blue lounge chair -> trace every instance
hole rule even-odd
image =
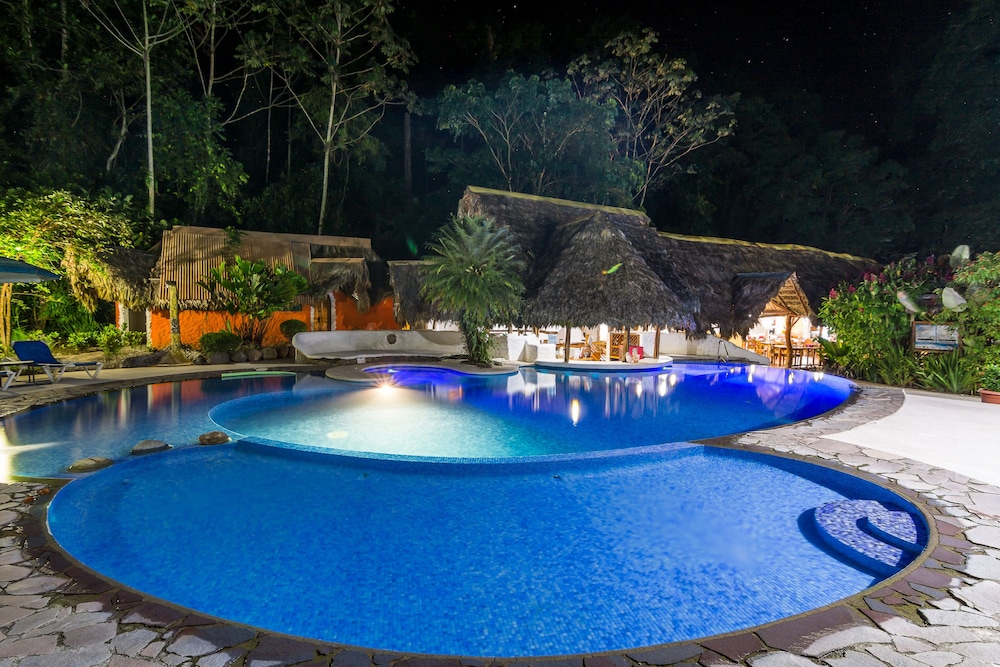
[[[18,358],[35,367],[41,368],[52,383],[58,382],[66,371],[83,370],[89,377],[97,378],[103,366],[103,362],[99,361],[89,362],[67,362],[56,359],[46,343],[42,341],[17,341],[13,343],[14,351]]]

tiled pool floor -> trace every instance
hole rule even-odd
[[[476,667],[543,664],[555,667],[634,667],[638,665],[750,665],[757,667],[823,665],[838,667],[957,665],[974,667],[1000,664],[1000,488],[976,481],[964,475],[877,450],[874,445],[844,443],[828,436],[889,416],[904,404],[901,390],[865,386],[853,403],[831,414],[807,422],[729,439],[730,446],[777,452],[856,470],[897,488],[926,510],[933,520],[930,554],[878,588],[802,616],[724,636],[618,653],[554,658],[520,658],[507,660],[442,658],[376,652],[294,639],[210,619],[121,589],[71,562],[50,541],[44,529],[45,485],[34,483],[0,484],[0,667],[147,667],[158,665],[193,667],[284,667],[290,665],[338,667]],[[94,389],[61,383],[35,396],[0,397],[0,413],[59,396],[62,391],[77,394]],[[141,382],[135,372],[118,376],[108,370],[102,376],[111,386]]]

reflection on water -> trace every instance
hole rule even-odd
[[[292,388],[295,377],[268,376],[226,380],[218,379],[160,383],[116,391],[65,401],[3,418],[0,434],[0,479],[9,479],[12,475],[42,477],[60,476],[73,461],[88,456],[102,456],[114,459],[125,457],[133,446],[143,439],[160,439],[176,446],[195,444],[199,435],[216,427],[208,417],[207,411],[212,405],[248,395],[278,391]]]
[[[284,442],[312,449],[334,449],[411,456],[468,457],[502,457],[586,452],[708,438],[787,423],[825,412],[845,400],[850,387],[843,379],[835,382],[818,375],[775,368],[722,365],[679,364],[668,371],[608,373],[578,373],[527,368],[512,376],[484,378],[432,370],[399,368],[386,373],[381,385],[398,389],[354,389],[340,385],[261,398],[250,398],[220,406],[211,415],[219,425],[246,436]]]
[[[399,368],[375,387],[336,382],[320,376],[273,376],[160,383],[71,400],[4,418],[0,435],[0,475],[60,476],[73,461],[90,455],[122,459],[139,440],[161,439],[175,446],[194,445],[199,434],[222,427],[239,434],[315,448],[401,454],[406,456],[501,457],[593,451],[708,438],[786,423],[820,414],[844,401],[850,385],[841,379],[777,368],[710,364],[676,364],[672,369],[645,372],[587,373],[525,369],[513,376],[473,377],[447,372]]]

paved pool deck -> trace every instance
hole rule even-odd
[[[822,665],[833,667],[1000,666],[1000,408],[965,399],[865,385],[848,405],[829,414],[797,424],[723,439],[719,444],[790,456],[848,470],[896,489],[924,510],[931,523],[930,545],[923,555],[899,574],[858,595],[796,617],[718,637],[612,653],[568,657],[492,659],[421,656],[369,650],[293,638],[213,619],[121,588],[73,562],[55,546],[45,530],[44,516],[52,487],[35,480],[0,485],[0,667],[289,667],[503,667],[638,667],[644,665],[791,667]],[[265,367],[259,364],[219,367],[191,366],[106,370],[97,382],[75,374],[56,385],[19,383],[0,395],[0,415],[104,389]],[[267,367],[306,371],[312,366],[271,365]]]

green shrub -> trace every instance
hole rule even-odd
[[[991,391],[1000,392],[1000,363],[992,363],[983,367],[980,373],[979,380],[979,385],[984,389]]]
[[[279,328],[280,332],[290,341],[296,333],[303,332],[308,329],[308,325],[303,321],[296,319],[291,319],[281,322]]]
[[[103,327],[96,335],[97,343],[101,348],[106,358],[110,359],[116,356],[126,347],[142,345],[145,343],[145,333],[141,332],[129,331],[124,328],[119,328],[113,325],[109,324]]]
[[[929,390],[960,394],[971,393],[976,384],[976,375],[971,364],[958,350],[949,353],[929,354],[924,357],[918,376],[922,387]]]
[[[820,319],[836,333],[837,341],[845,345],[842,357],[836,361],[847,374],[857,378],[874,381],[897,375],[905,377],[914,369],[908,366],[897,371],[888,367],[887,357],[899,359],[898,351],[906,348],[910,336],[912,316],[900,299],[901,295],[911,300],[932,292],[945,284],[946,278],[932,257],[920,262],[909,258],[888,265],[879,273],[866,273],[859,282],[839,284],[823,302],[818,313]]]
[[[80,352],[98,345],[98,332],[92,331],[77,331],[69,334],[66,341],[66,347],[75,352]]]
[[[916,359],[906,351],[905,347],[898,345],[892,345],[885,348],[880,356],[874,358],[873,369],[877,379],[884,384],[902,387],[910,386],[916,381],[920,367]]]
[[[243,344],[243,339],[238,335],[229,331],[221,331],[203,334],[200,339],[200,348],[203,355],[207,356],[211,356],[217,353],[233,353],[239,350]]]

